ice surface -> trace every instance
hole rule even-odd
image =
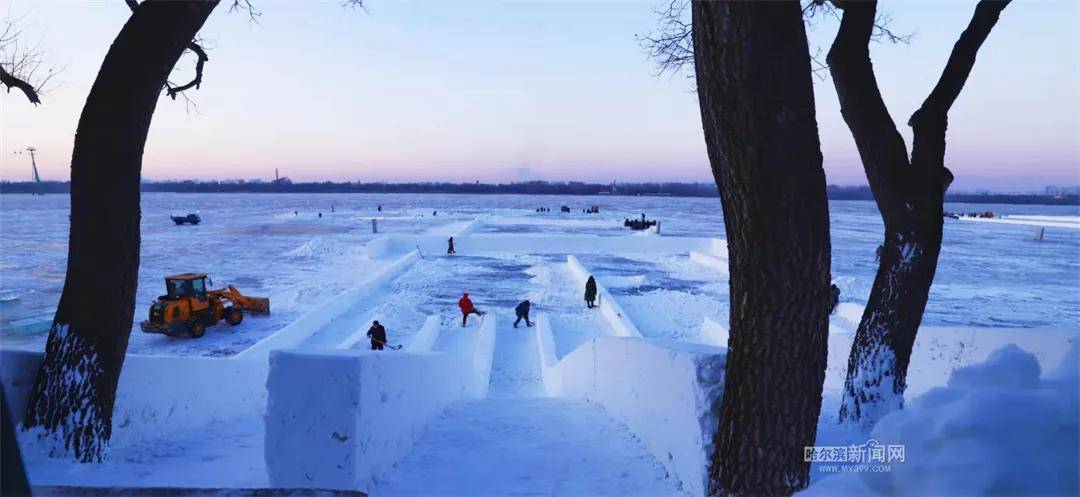
[[[600,311],[585,309],[582,285],[568,268],[566,255],[575,255],[613,293],[628,318],[647,339],[674,339],[674,347],[712,340],[700,331],[706,318],[725,325],[728,319],[728,280],[723,270],[691,260],[692,249],[720,258],[704,237],[724,237],[718,199],[599,197],[427,195],[207,195],[145,194],[137,321],[161,291],[163,275],[185,271],[207,271],[219,286],[231,282],[248,294],[270,296],[273,315],[246,318],[240,327],[215,326],[199,341],[145,334],[134,327],[129,354],[211,356],[224,362],[365,281],[401,254],[370,251],[371,219],[378,218],[379,234],[403,235],[402,240],[426,238],[440,246],[448,235],[472,232],[480,236],[463,236],[457,257],[426,249],[423,258],[350,307],[347,318],[312,330],[306,346],[367,348],[367,341],[354,339],[376,318],[387,327],[391,344],[408,344],[425,329],[439,328],[438,336],[423,339],[437,352],[470,350],[482,328],[475,317],[462,329],[456,301],[465,290],[494,320],[491,374],[484,386],[492,398],[456,405],[425,432],[423,441],[378,487],[395,496],[422,493],[421,481],[444,482],[447,493],[478,494],[518,488],[551,489],[552,495],[587,493],[601,482],[618,493],[665,495],[679,492],[672,478],[654,470],[671,462],[647,441],[672,439],[661,416],[641,425],[625,421],[649,414],[692,415],[676,401],[658,401],[676,392],[658,379],[638,396],[610,397],[611,405],[631,405],[634,398],[651,402],[656,412],[639,406],[617,414],[563,399],[544,398],[538,342],[533,330],[511,327],[514,305],[529,297],[535,319],[545,313],[555,360],[567,359],[584,344],[616,334]],[[1076,381],[1068,374],[1034,382],[1029,352],[1043,371],[1066,354],[1063,345],[1080,331],[1080,231],[1050,226],[1043,241],[1034,241],[1030,225],[946,221],[943,252],[909,376],[910,398],[948,381],[952,370],[986,359],[994,348],[1016,342],[1024,352],[1008,350],[985,365],[958,371],[941,402],[912,416],[937,416],[960,427],[977,425],[982,411],[1010,409]],[[38,457],[31,441],[28,461],[32,482],[62,484],[258,485],[266,480],[262,418],[244,416],[221,423],[198,422],[167,433],[117,437],[109,464],[73,468],[65,461]],[[63,283],[67,232],[67,196],[0,196],[0,339],[3,347],[40,351]],[[834,328],[819,440],[848,443],[858,439],[834,425],[850,334],[858,320],[876,270],[874,252],[882,236],[881,220],[870,202],[831,202],[834,280],[843,290]],[[949,205],[949,211],[992,210],[1026,223],[1074,222],[1076,207]],[[663,221],[663,235],[623,239],[622,219],[643,213]],[[983,430],[968,438],[948,435],[959,447],[1002,452],[1014,448]],[[491,479],[479,474],[483,466],[453,467],[457,457],[504,463]],[[174,227],[167,215],[197,210],[205,221],[199,226]],[[657,370],[626,359],[609,373]],[[559,451],[565,462],[542,451],[512,451],[503,443]],[[515,234],[498,245],[505,250],[460,250]],[[1061,415],[1059,406],[1031,407],[1031,417]],[[860,479],[840,488],[881,490]],[[580,206],[600,204],[600,215],[580,214]],[[660,241],[664,250],[633,250]],[[1011,474],[998,472],[992,482],[1008,482]],[[238,446],[235,452],[220,450],[219,441]],[[697,421],[696,430],[715,425],[715,420]],[[562,203],[573,207],[570,214],[557,213]],[[990,390],[1014,391],[1008,396],[986,394]],[[525,476],[543,476],[520,488]],[[956,489],[925,484],[920,490]],[[981,391],[986,398],[954,392]],[[543,205],[557,212],[535,213]],[[900,436],[923,440],[900,429]]]
[[[540,372],[540,359],[535,334],[531,328],[526,326],[524,321],[516,328],[512,328],[513,316],[500,316],[495,333],[496,340],[488,395],[495,398],[504,397],[537,397],[545,395]]]
[[[273,315],[248,317],[239,328],[217,325],[198,341],[143,334],[134,324],[129,352],[177,355],[232,355],[359,281],[374,268],[361,249],[373,236],[369,219],[379,217],[379,234],[449,234],[479,218],[475,229],[482,233],[590,233],[610,236],[627,234],[620,221],[643,213],[663,221],[663,236],[724,236],[718,199],[634,197],[322,194],[177,194],[149,193],[143,195],[140,282],[136,305],[136,320],[143,318],[151,301],[162,292],[164,275],[184,271],[206,271],[218,285],[234,282],[243,292],[271,297]],[[946,221],[944,246],[924,325],[1047,328],[1074,328],[1080,317],[1080,293],[1075,291],[1080,271],[1080,231],[1049,227],[1045,240],[1035,242],[1030,226]],[[0,198],[0,294],[0,335],[4,346],[41,350],[49,321],[62,288],[66,257],[68,195],[5,195]],[[881,220],[871,202],[830,202],[834,277],[841,284],[843,302],[862,302],[868,294],[876,267],[873,254],[882,237]],[[690,289],[719,301],[718,307],[699,302],[692,305],[696,324],[705,314],[726,321],[726,283],[697,268],[699,278],[665,277],[662,261],[646,260],[644,266],[624,268],[627,285],[623,289],[641,297],[622,301],[629,307],[638,304],[672,305],[666,295],[647,296],[654,289],[676,291]],[[946,211],[988,210],[1030,221],[1059,216],[1077,218],[1077,207],[948,204]],[[653,336],[678,337],[684,323],[660,321],[643,327],[657,331]],[[173,226],[169,213],[199,212],[205,222],[197,226]],[[580,214],[580,206],[600,205],[600,215]],[[582,259],[584,264],[599,273],[603,265]],[[557,213],[562,204],[572,206],[571,214]],[[539,206],[553,207],[555,212],[534,213]],[[715,291],[696,286],[717,282]],[[606,283],[616,291],[617,279]],[[652,316],[637,316],[645,324]]]

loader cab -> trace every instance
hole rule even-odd
[[[184,273],[166,277],[167,298],[170,300],[178,300],[186,298],[194,298],[200,301],[204,301],[207,299],[206,274]]]

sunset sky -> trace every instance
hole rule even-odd
[[[342,8],[340,2],[254,1],[263,14],[256,25],[243,13],[230,13],[225,0],[202,30],[210,56],[201,90],[191,92],[199,112],[163,97],[154,116],[142,169],[145,179],[272,179],[275,167],[295,180],[384,181],[652,180],[711,181],[695,94],[684,76],[658,78],[634,36],[654,30],[658,1],[551,2],[369,2],[366,10]],[[956,175],[955,189],[1039,190],[1046,185],[1080,185],[1080,3],[1072,1],[1017,0],[1008,7],[980,53],[973,74],[950,115],[946,162]],[[40,106],[32,107],[17,93],[0,95],[0,177],[9,181],[29,179],[29,157],[13,153],[33,144],[39,149],[38,166],[45,179],[67,179],[73,137],[79,113],[104,55],[129,13],[122,0],[103,2],[7,2],[0,15],[22,19],[28,43],[40,41],[48,64],[64,68]],[[910,144],[906,121],[933,86],[955,40],[970,19],[975,1],[883,2],[897,31],[914,33],[910,45],[874,44],[871,51],[884,98]],[[866,183],[849,131],[841,119],[832,80],[815,80],[816,108],[829,184]],[[839,21],[821,17],[810,32],[811,50],[827,50]],[[184,58],[172,80],[190,79],[194,61]]]

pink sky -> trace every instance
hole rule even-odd
[[[316,3],[266,2],[260,25],[220,8],[202,31],[211,53],[202,88],[192,94],[200,112],[188,112],[182,102],[160,100],[144,159],[144,177],[151,179],[191,179],[272,178],[274,167],[296,180],[409,181],[621,180],[710,181],[696,98],[683,78],[658,78],[633,36],[653,29],[652,2],[455,2],[369,3],[368,12],[344,10],[336,2]],[[957,175],[956,189],[1037,190],[1048,184],[1080,185],[1080,12],[1076,3],[1030,0],[1011,4],[980,53],[974,73],[950,116],[947,163]],[[10,11],[25,16],[29,36],[42,40],[49,61],[65,70],[37,109],[13,93],[0,96],[0,179],[25,181],[29,176],[28,157],[12,153],[33,144],[40,150],[39,166],[45,179],[66,179],[75,124],[100,61],[127,14],[123,2],[54,4],[15,1]],[[911,45],[875,45],[872,50],[882,90],[897,123],[903,124],[934,84],[953,42],[970,17],[974,1],[937,3],[885,2],[897,29],[915,33]],[[831,80],[814,83],[828,182],[839,184],[863,184],[863,173],[849,133],[840,117]],[[836,30],[835,21],[821,20],[810,33],[812,46],[826,48]],[[177,81],[190,76],[190,59],[178,66]]]

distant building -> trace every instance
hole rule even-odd
[[[1046,186],[1044,190],[1045,195],[1056,198],[1060,198],[1068,196],[1080,195],[1080,186],[1063,187],[1061,186],[1052,185],[1050,186]]]
[[[279,170],[275,167],[275,178],[272,182],[272,184],[277,185],[291,185],[293,181],[287,177],[283,177],[279,176]]]

